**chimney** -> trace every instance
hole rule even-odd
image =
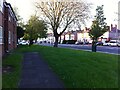
[[[111,28],[113,28],[113,24],[111,24]]]
[[[115,27],[117,30],[117,25],[115,23]]]
[[[111,30],[110,31],[114,30],[113,29],[113,24],[111,24]]]
[[[110,26],[107,26],[108,31],[110,31]]]

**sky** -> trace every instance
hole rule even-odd
[[[118,10],[118,3],[120,0],[85,0],[83,1],[88,2],[93,4],[92,7],[91,11],[91,15],[94,17],[96,13],[95,11],[98,5],[99,6],[104,5],[104,16],[105,14],[107,24],[109,25],[114,24],[112,25],[117,24],[118,26],[118,20],[117,22],[118,18],[118,14],[117,16]],[[23,0],[25,1],[21,0],[5,0],[9,3],[11,3],[12,7],[17,7],[18,9],[19,14],[23,19],[25,23],[28,19],[29,19],[31,15],[35,14],[35,8],[34,4],[35,0]],[[90,27],[91,25],[91,23],[92,19],[90,19],[86,24],[87,27]]]

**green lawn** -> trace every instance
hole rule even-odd
[[[88,52],[86,51],[76,50],[60,48],[56,48],[44,46],[40,46],[34,45],[35,46],[27,47],[29,46],[21,47],[23,48],[17,50],[17,52],[27,52],[31,51],[40,52],[40,53],[52,69],[59,77],[64,83],[66,88],[117,88],[118,86],[118,56],[116,55],[112,55],[108,54]],[[19,61],[18,58],[17,58],[13,60],[12,58],[11,63],[15,61],[17,64],[17,62],[21,62],[21,56],[23,54],[18,54],[19,58],[20,57]],[[2,76],[8,78],[7,75],[5,76],[6,75]],[[5,82],[7,83],[7,81],[6,81],[2,84],[4,85]],[[10,78],[12,75],[9,77]],[[9,61],[10,63],[10,60]],[[19,65],[18,66],[19,68]]]
[[[2,65],[3,67],[9,65],[11,65],[13,68],[12,72],[8,73],[2,74],[2,88],[17,88],[21,73],[21,69],[23,57],[23,55],[16,50],[13,52],[12,53],[12,54],[6,56],[2,61]]]

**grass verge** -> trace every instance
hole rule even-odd
[[[118,86],[118,57],[117,55],[113,55],[101,53],[97,53],[77,50],[68,49],[60,48],[46,47],[42,46],[37,50],[42,53],[45,59],[52,68],[58,75],[64,83],[67,88],[117,88]]]
[[[66,88],[117,88],[118,86],[118,56],[116,55],[107,54],[101,53],[95,52],[97,53],[84,51],[79,50],[75,50],[62,48],[56,48],[44,46],[43,46],[34,45],[30,47],[26,46],[22,48],[17,50],[17,52],[29,52],[33,51],[38,52],[42,55],[45,60],[52,69],[59,77],[64,83]],[[17,58],[18,62],[22,60],[19,59]],[[16,61],[12,59],[14,63]]]
[[[10,54],[3,58],[2,63],[2,67],[9,66],[7,65],[12,66],[13,70],[11,72],[5,73],[2,74],[2,88],[18,88],[18,83],[20,79],[21,69],[22,65],[22,61],[23,55],[16,50],[14,50],[14,51],[10,53]]]

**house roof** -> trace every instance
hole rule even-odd
[[[16,14],[15,13],[10,3],[7,3],[5,0],[4,5],[9,8],[10,8],[10,9],[12,12],[16,20],[17,20]]]

